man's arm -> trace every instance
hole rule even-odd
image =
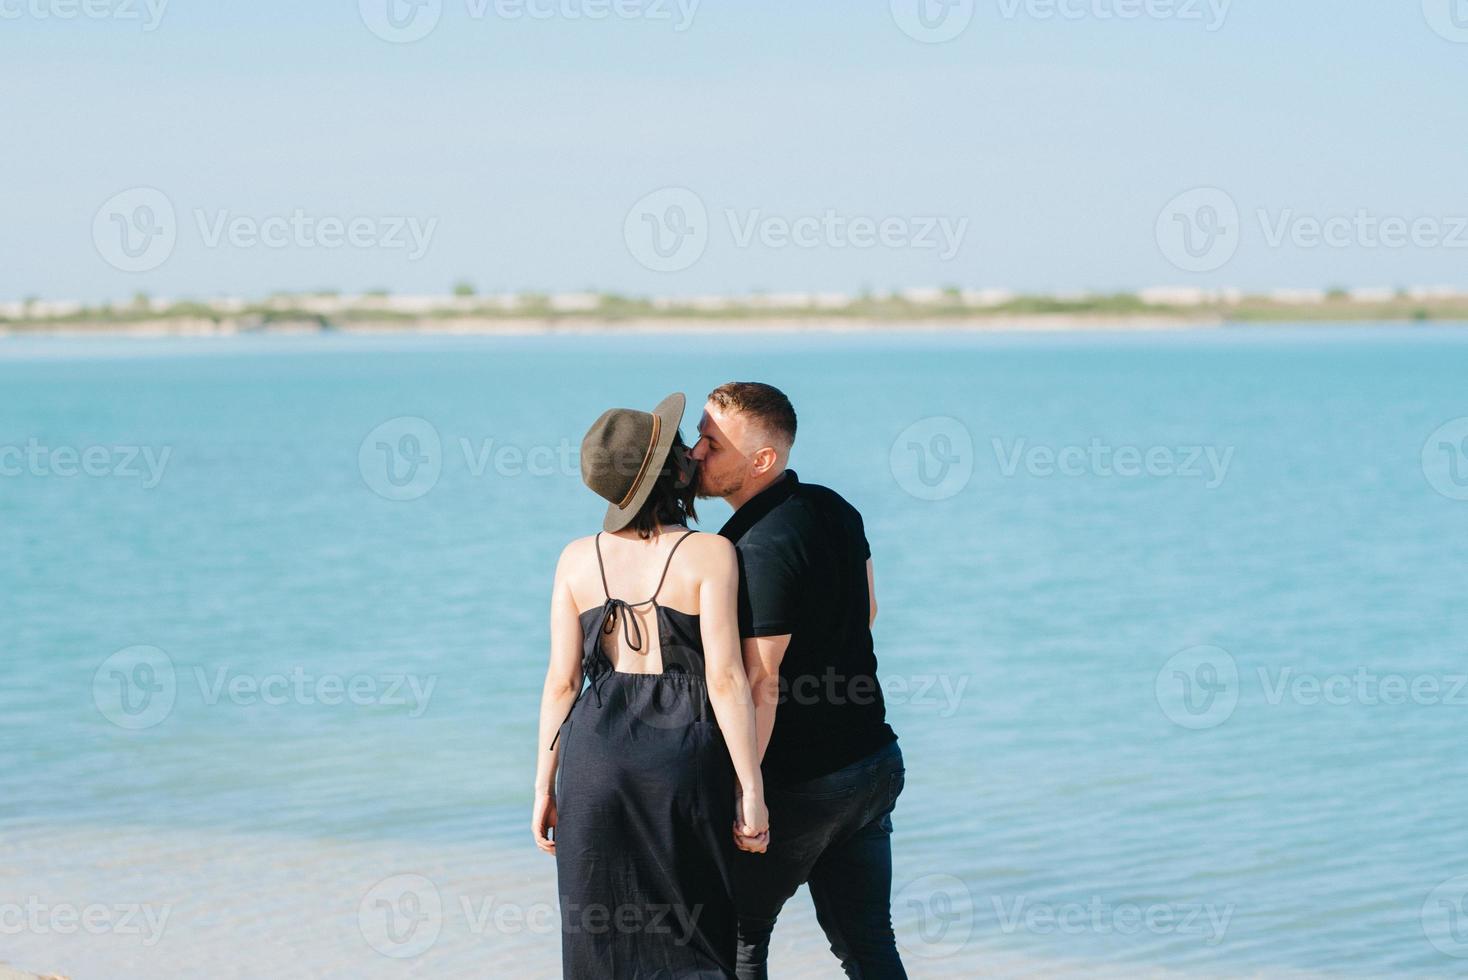
[[[869,627],[873,624],[877,615],[878,608],[875,593],[873,561],[869,557],[866,562],[866,571],[869,596]]]
[[[779,698],[779,670],[791,638],[790,634],[765,637],[746,637],[742,642],[743,657],[754,701],[758,760],[763,760],[772,735]]]

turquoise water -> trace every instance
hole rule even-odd
[[[910,776],[895,820],[900,920],[915,975],[951,976],[999,959],[1192,974],[1460,975],[1468,971],[1467,871],[1468,499],[1468,426],[1439,428],[1468,415],[1468,334],[1442,329],[1252,328],[1169,334],[714,336],[0,341],[0,468],[0,651],[0,864],[33,891],[61,836],[127,862],[123,840],[277,840],[284,849],[439,849],[493,866],[525,851],[549,580],[561,544],[596,527],[599,504],[578,482],[572,452],[587,424],[608,405],[650,406],[670,389],[701,395],[731,377],[768,380],[789,392],[801,417],[794,468],[839,490],[866,515],[880,594],[877,646]],[[78,948],[33,935],[7,938],[33,957]],[[173,936],[132,960],[140,977],[167,954]],[[127,865],[136,893],[153,894],[146,860]],[[247,881],[258,871],[240,856],[217,873]],[[703,527],[716,531],[729,510],[710,502]],[[97,473],[67,476],[69,448]],[[80,877],[108,890],[105,860]]]

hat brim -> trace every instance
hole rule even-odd
[[[664,398],[651,412],[659,419],[658,435],[653,445],[644,478],[627,504],[621,507],[613,503],[608,506],[603,525],[605,532],[621,531],[631,522],[647,501],[665,464],[680,425],[686,406],[685,393],[675,392]]]

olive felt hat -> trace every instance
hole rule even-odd
[[[592,490],[609,502],[603,526],[608,533],[621,530],[631,522],[648,498],[665,464],[680,424],[686,401],[684,393],[673,393],[664,398],[651,412],[622,408],[609,409],[600,416],[587,432],[581,443],[580,464],[583,481]]]

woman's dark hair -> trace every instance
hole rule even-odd
[[[687,527],[690,520],[696,520],[695,502],[697,483],[692,461],[687,459],[688,447],[684,442],[680,432],[676,433],[670,451],[647,499],[627,527],[636,530],[640,538],[651,539],[662,525],[677,525]]]

